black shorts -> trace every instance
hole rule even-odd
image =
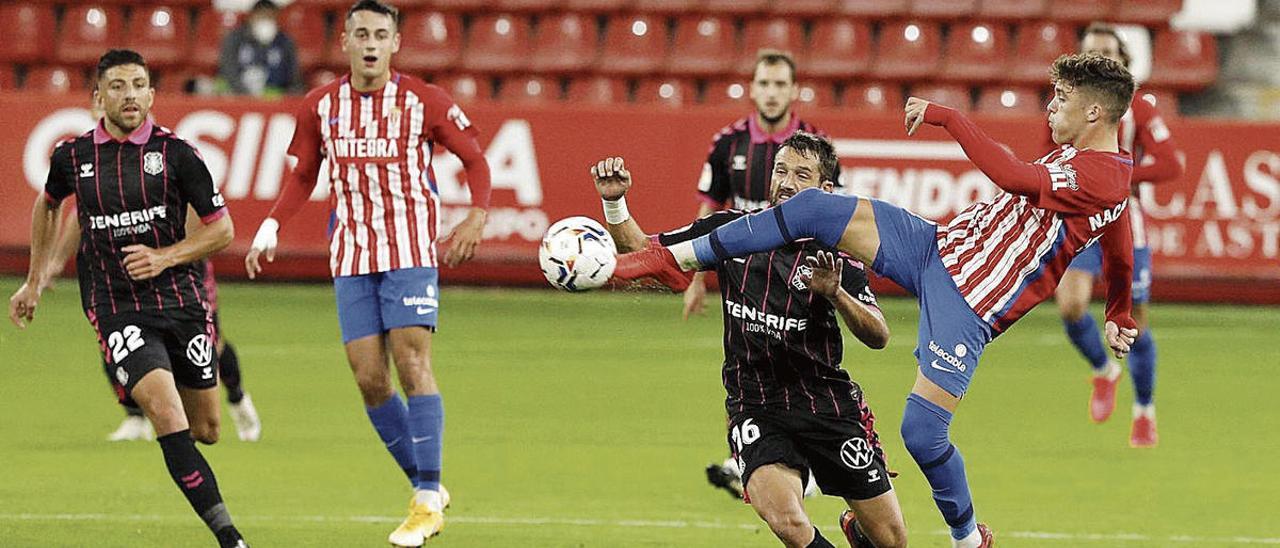
[[[858,410],[845,416],[812,413],[807,409],[748,408],[730,414],[729,446],[741,469],[744,487],[748,484],[752,473],[759,467],[770,464],[782,464],[801,472],[802,484],[807,483],[810,469],[823,494],[857,500],[867,500],[891,490],[890,475],[874,426],[874,417],[861,399],[860,391],[855,389],[855,399],[848,408]]]
[[[178,386],[195,389],[206,389],[217,385],[216,333],[211,315],[203,319],[169,318],[139,314],[124,313],[101,317],[91,317],[108,369],[117,383],[124,388],[123,396],[130,395],[136,383],[152,370],[163,369],[171,371]]]

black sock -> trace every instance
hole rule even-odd
[[[230,342],[226,342],[223,350],[219,357],[219,374],[226,390],[229,402],[233,404],[239,403],[245,397],[241,384],[241,374],[237,355],[233,346]]]
[[[195,511],[215,534],[223,535],[222,531],[232,525],[231,518],[222,501],[212,469],[197,448],[189,430],[181,430],[158,438],[169,473]]]
[[[235,527],[229,525],[214,533],[219,543],[220,548],[238,548],[246,545],[238,544],[244,539]]]
[[[818,529],[814,526],[814,538],[807,546],[807,548],[836,548],[828,540],[823,537]]]

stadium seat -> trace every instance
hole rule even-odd
[[[1015,20],[1024,19],[1033,19],[1041,17],[1047,8],[1048,0],[981,0],[975,16],[984,19],[1011,19]]]
[[[1074,52],[1076,39],[1073,29],[1067,26],[1052,22],[1040,22],[1020,25],[1015,32],[1013,49],[1015,53],[1009,71],[1009,80],[1020,84],[1047,85],[1050,67],[1053,61],[1062,54]]]
[[[1032,116],[1045,114],[1046,102],[1041,97],[1038,88],[1013,86],[990,86],[980,90],[979,96],[975,111],[1001,115]]]
[[[909,97],[916,97],[963,111],[969,111],[972,107],[972,98],[968,88],[960,85],[952,84],[922,84],[913,86],[908,94]]]
[[[530,34],[530,22],[526,17],[507,14],[481,16],[472,21],[468,43],[463,55],[462,65],[469,71],[478,72],[511,72],[527,68]]]
[[[462,50],[463,32],[462,18],[457,14],[431,11],[425,12],[418,11],[406,14],[401,23],[402,47],[394,58],[397,67],[410,71],[434,72],[452,67],[456,64]]]
[[[1191,31],[1164,30],[1157,34],[1154,43],[1154,58],[1151,78],[1147,83],[1152,86],[1181,90],[1192,90],[1201,89],[1213,83],[1217,76],[1217,66],[1218,58],[1215,38],[1210,34]]]
[[[950,19],[968,17],[978,10],[978,0],[912,0],[909,12],[911,16],[923,18],[946,18]]]
[[[745,27],[742,52],[739,58],[735,71],[744,75],[751,75],[754,71],[758,51],[762,49],[770,49],[779,50],[791,53],[793,57],[801,54],[803,49],[804,30],[801,22],[793,19],[777,18],[748,21]]]
[[[136,7],[133,12],[133,20],[129,34],[129,46],[146,57],[148,65],[160,68],[189,63],[190,59],[188,53],[191,40],[191,31],[190,10],[186,8],[174,8],[166,6],[152,6],[144,9]]]
[[[61,63],[82,66],[93,66],[107,49],[124,47],[125,33],[123,14],[119,6],[110,6],[90,4],[80,4],[66,8],[54,58]]]
[[[0,48],[0,63],[27,63],[47,60],[54,49],[56,23],[53,5],[7,2],[0,6],[0,20],[7,21],[6,42],[5,47]]]
[[[186,94],[187,83],[195,77],[188,69],[177,67],[171,69],[154,71],[153,76],[154,81],[153,85],[158,92],[170,96],[182,95]]]
[[[749,100],[749,83],[744,80],[736,78],[724,78],[707,81],[703,91],[702,103],[711,106],[723,106],[738,105],[745,106]]]
[[[282,10],[280,17],[280,27],[289,34],[295,43],[300,64],[304,71],[326,62],[336,67],[349,66],[349,61],[341,51],[341,30],[336,31],[332,38],[334,47],[330,48],[326,28],[325,12],[315,7],[292,5]]]
[[[800,58],[801,77],[830,78],[845,78],[865,73],[872,58],[872,29],[866,22],[839,18],[825,18],[815,22],[812,32],[811,43],[807,52]]]
[[[836,93],[835,86],[830,82],[810,82],[801,84],[799,95],[797,100],[799,105],[806,108],[836,108],[838,101],[838,97]]]
[[[567,101],[576,105],[610,105],[627,103],[629,98],[628,84],[625,80],[604,76],[597,76],[593,77],[577,79],[570,81],[567,92]]]
[[[541,76],[522,76],[508,78],[503,81],[499,88],[496,100],[504,103],[524,105],[540,105],[560,101],[560,83],[553,79]]]
[[[942,80],[986,82],[1006,77],[1009,63],[1009,40],[1005,26],[985,23],[965,23],[952,26],[944,47],[944,56],[939,76]]]
[[[663,20],[642,15],[612,17],[607,24],[604,44],[597,67],[600,72],[615,74],[638,74],[655,72],[660,66],[666,53],[668,32]]]
[[[486,8],[492,8],[492,0],[430,0],[430,8],[438,10],[456,12],[473,12],[482,11]]]
[[[635,0],[634,4],[632,8],[640,13],[651,14],[676,14],[700,11],[702,7],[703,0]]]
[[[534,41],[531,63],[532,70],[545,73],[549,72],[564,73],[586,70],[595,62],[598,51],[598,28],[594,19],[574,13],[566,13],[561,15],[545,18],[540,22],[537,37]]]
[[[747,15],[765,12],[771,3],[776,3],[771,0],[703,0],[702,10],[708,13],[723,14],[730,14]]]
[[[1111,16],[1117,0],[1051,0],[1048,12],[1048,17],[1053,20],[1080,22],[1085,23],[1107,19]]]
[[[1119,2],[1113,15],[1113,19],[1119,22],[1161,27],[1168,25],[1170,18],[1182,9],[1182,0],[1125,0]]]
[[[23,85],[23,90],[44,93],[73,93],[86,92],[85,102],[86,106],[90,97],[86,94],[90,88],[88,78],[83,69],[63,66],[41,66],[29,69],[26,74]]]
[[[498,0],[495,2],[497,10],[506,11],[529,12],[550,11],[564,8],[565,0]]]
[[[439,86],[449,93],[456,103],[464,107],[471,104],[486,103],[492,101],[492,86],[490,81],[487,77],[475,76],[463,74],[451,74],[447,76],[435,79],[432,83]]]
[[[651,79],[641,81],[637,87],[635,99],[637,104],[650,105],[656,105],[679,108],[693,103],[696,95],[696,89],[690,81],[678,78],[669,78],[665,79]]]
[[[874,83],[847,85],[840,93],[840,104],[845,108],[858,110],[882,112],[900,112],[904,104],[901,88],[894,84]]]
[[[881,30],[875,56],[870,72],[877,78],[895,80],[916,80],[932,76],[938,67],[941,56],[941,33],[936,23],[925,21],[909,21],[886,24]]]
[[[869,18],[887,18],[906,14],[908,10],[908,0],[837,0],[837,12],[841,14]]]
[[[713,16],[683,18],[677,22],[673,45],[666,64],[667,70],[671,73],[681,75],[713,75],[726,73],[732,69],[736,51],[734,40],[734,26],[730,20]]]
[[[8,63],[0,63],[0,92],[7,92],[17,89],[17,80],[15,72],[15,66]]]
[[[772,13],[777,15],[807,17],[831,15],[836,13],[838,8],[838,0],[787,0],[789,1],[773,2],[771,8]]]
[[[201,70],[213,70],[217,68],[223,38],[238,25],[238,17],[233,12],[214,10],[201,10],[198,15],[195,26],[196,33],[189,59],[189,66],[194,69]]]
[[[1180,116],[1179,109],[1179,98],[1176,93],[1165,90],[1141,88],[1137,92],[1137,96],[1149,100],[1154,100],[1154,103],[1161,113],[1166,119]]]
[[[602,13],[615,13],[622,9],[633,0],[566,0],[566,9],[573,12]]]
[[[338,73],[332,70],[323,68],[311,71],[306,77],[307,87],[313,88],[325,85],[335,80],[339,77]]]

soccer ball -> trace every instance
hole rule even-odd
[[[552,286],[567,291],[584,291],[600,287],[605,284],[612,275],[616,264],[616,248],[612,238],[605,228],[593,219],[578,216],[564,219],[553,224],[548,230],[539,249],[539,259],[542,272]]]

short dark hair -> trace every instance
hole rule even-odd
[[[349,20],[353,14],[359,11],[369,11],[389,16],[398,30],[400,19],[400,13],[396,8],[379,0],[357,0],[347,11],[344,21]]]
[[[757,53],[757,59],[753,69],[753,79],[755,69],[762,65],[770,65],[783,64],[787,65],[790,70],[792,83],[796,82],[796,64],[793,58],[789,52],[773,49],[760,49]]]
[[[1118,62],[1096,54],[1085,54],[1080,53],[1060,56],[1052,65],[1051,80],[1055,84],[1062,83],[1078,90],[1084,90],[1097,96],[1107,113],[1108,122],[1116,123],[1130,107],[1136,88],[1136,84],[1129,70]]]
[[[807,158],[819,160],[820,176],[823,181],[830,181],[839,187],[840,183],[837,179],[838,161],[834,146],[829,140],[822,136],[802,131],[796,131],[781,144],[780,148],[789,148]]]
[[[142,55],[133,50],[125,49],[111,49],[102,55],[99,60],[96,71],[96,75],[99,80],[103,78],[107,70],[114,67],[124,65],[135,64],[144,68],[150,78],[150,72]]]
[[[1081,41],[1089,35],[1094,34],[1109,36],[1115,39],[1118,45],[1118,52],[1126,68],[1131,66],[1132,59],[1125,41],[1114,26],[1105,23],[1095,22],[1086,27],[1080,36]]]

